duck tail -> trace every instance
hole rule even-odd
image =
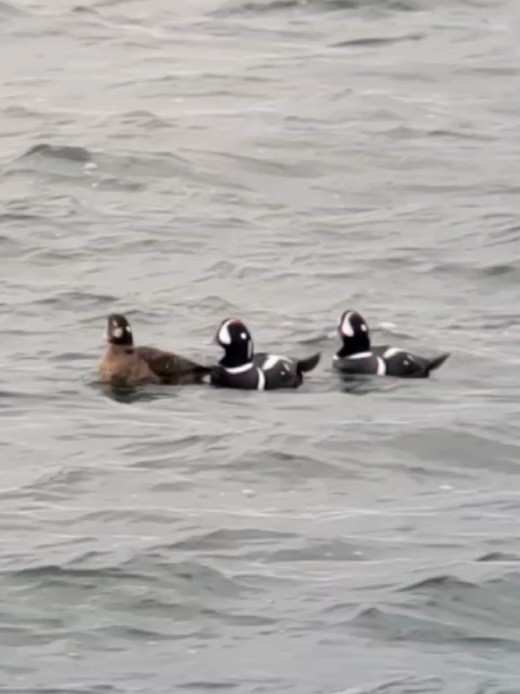
[[[202,377],[211,374],[213,369],[216,367],[212,366],[205,366],[197,364],[193,368],[194,373]]]
[[[432,371],[437,369],[447,360],[450,355],[450,353],[444,353],[429,361],[429,366],[428,371]]]
[[[300,375],[303,373],[312,371],[318,364],[321,357],[321,353],[317,353],[307,358],[303,359],[297,361],[297,370]]]

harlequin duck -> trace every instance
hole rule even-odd
[[[224,349],[225,353],[218,366],[213,369],[211,376],[211,384],[215,386],[239,389],[256,390],[269,390],[283,388],[297,388],[303,381],[303,373],[308,372],[315,368],[320,359],[320,352],[305,359],[298,360],[294,358],[263,353],[254,354],[254,347],[251,335],[244,323],[235,319],[226,319],[221,324],[214,340]]]
[[[124,315],[112,314],[107,319],[107,335],[108,347],[99,365],[98,370],[101,381],[121,386],[134,386],[140,384],[179,384],[202,383],[205,376],[207,381],[212,367],[202,366],[175,354],[150,347],[134,347],[132,331],[128,321]]]
[[[343,341],[343,347],[333,356],[333,366],[344,374],[359,375],[367,375],[392,376],[408,378],[425,378],[429,376],[431,371],[440,367],[451,354],[443,353],[435,358],[431,359],[413,354],[405,350],[387,346],[375,346],[371,347],[369,329],[367,324],[363,317],[356,311],[345,311],[340,318],[338,331]]]

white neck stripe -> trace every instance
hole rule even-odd
[[[253,367],[253,366],[252,362],[247,362],[247,363],[234,367],[224,367],[226,372],[232,374],[238,374],[243,373],[247,371]]]

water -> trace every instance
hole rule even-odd
[[[518,348],[520,43],[517,2],[502,0],[282,0],[160,0],[60,2],[1,2],[0,174],[0,296],[2,321],[0,393],[1,493],[0,528],[0,689],[10,693],[117,694],[225,691],[308,694],[518,694],[520,677],[519,460],[520,385]],[[138,343],[167,347],[208,362],[219,354],[210,341],[221,318],[241,316],[253,331],[257,347],[299,355],[322,349],[322,362],[300,391],[257,394],[194,388],[145,388],[127,399],[110,398],[93,383],[106,316],[112,310],[129,314]],[[450,350],[453,356],[431,380],[345,387],[330,370],[336,320],[345,307],[365,313],[378,339],[420,350]]]

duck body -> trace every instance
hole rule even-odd
[[[368,326],[362,316],[354,311],[345,311],[340,318],[339,331],[344,346],[333,356],[333,367],[345,375],[382,376],[391,376],[403,378],[427,378],[432,371],[440,367],[449,357],[449,353],[443,353],[433,358],[429,358],[415,354],[407,350],[388,346],[371,346]]]
[[[108,319],[108,328],[107,332],[108,344],[107,349],[98,367],[98,372],[101,382],[122,386],[133,386],[145,384],[179,385],[201,383],[209,379],[212,367],[203,366],[183,357],[170,352],[151,347],[134,347],[132,332],[126,317],[113,313]]]
[[[161,379],[150,367],[146,360],[139,357],[133,347],[127,348],[115,345],[109,345],[105,353],[98,366],[98,372],[99,378],[102,383],[109,383],[116,386],[132,386],[150,383],[155,384],[161,383]]]
[[[429,376],[431,371],[441,366],[444,361],[450,356],[447,352],[433,359],[422,357],[402,349],[384,346],[385,347],[374,347],[372,351],[359,353],[344,357],[334,356],[333,361],[334,368],[344,374],[355,375],[366,375],[391,376],[405,378],[425,378]]]
[[[218,365],[213,368],[210,381],[213,386],[247,390],[271,390],[283,388],[296,388],[303,383],[303,374],[314,369],[320,359],[320,355],[316,354],[306,359],[298,359],[266,353],[254,353],[253,342],[249,331],[241,321],[228,319],[222,323],[217,334],[216,340],[225,350],[225,355]]]

